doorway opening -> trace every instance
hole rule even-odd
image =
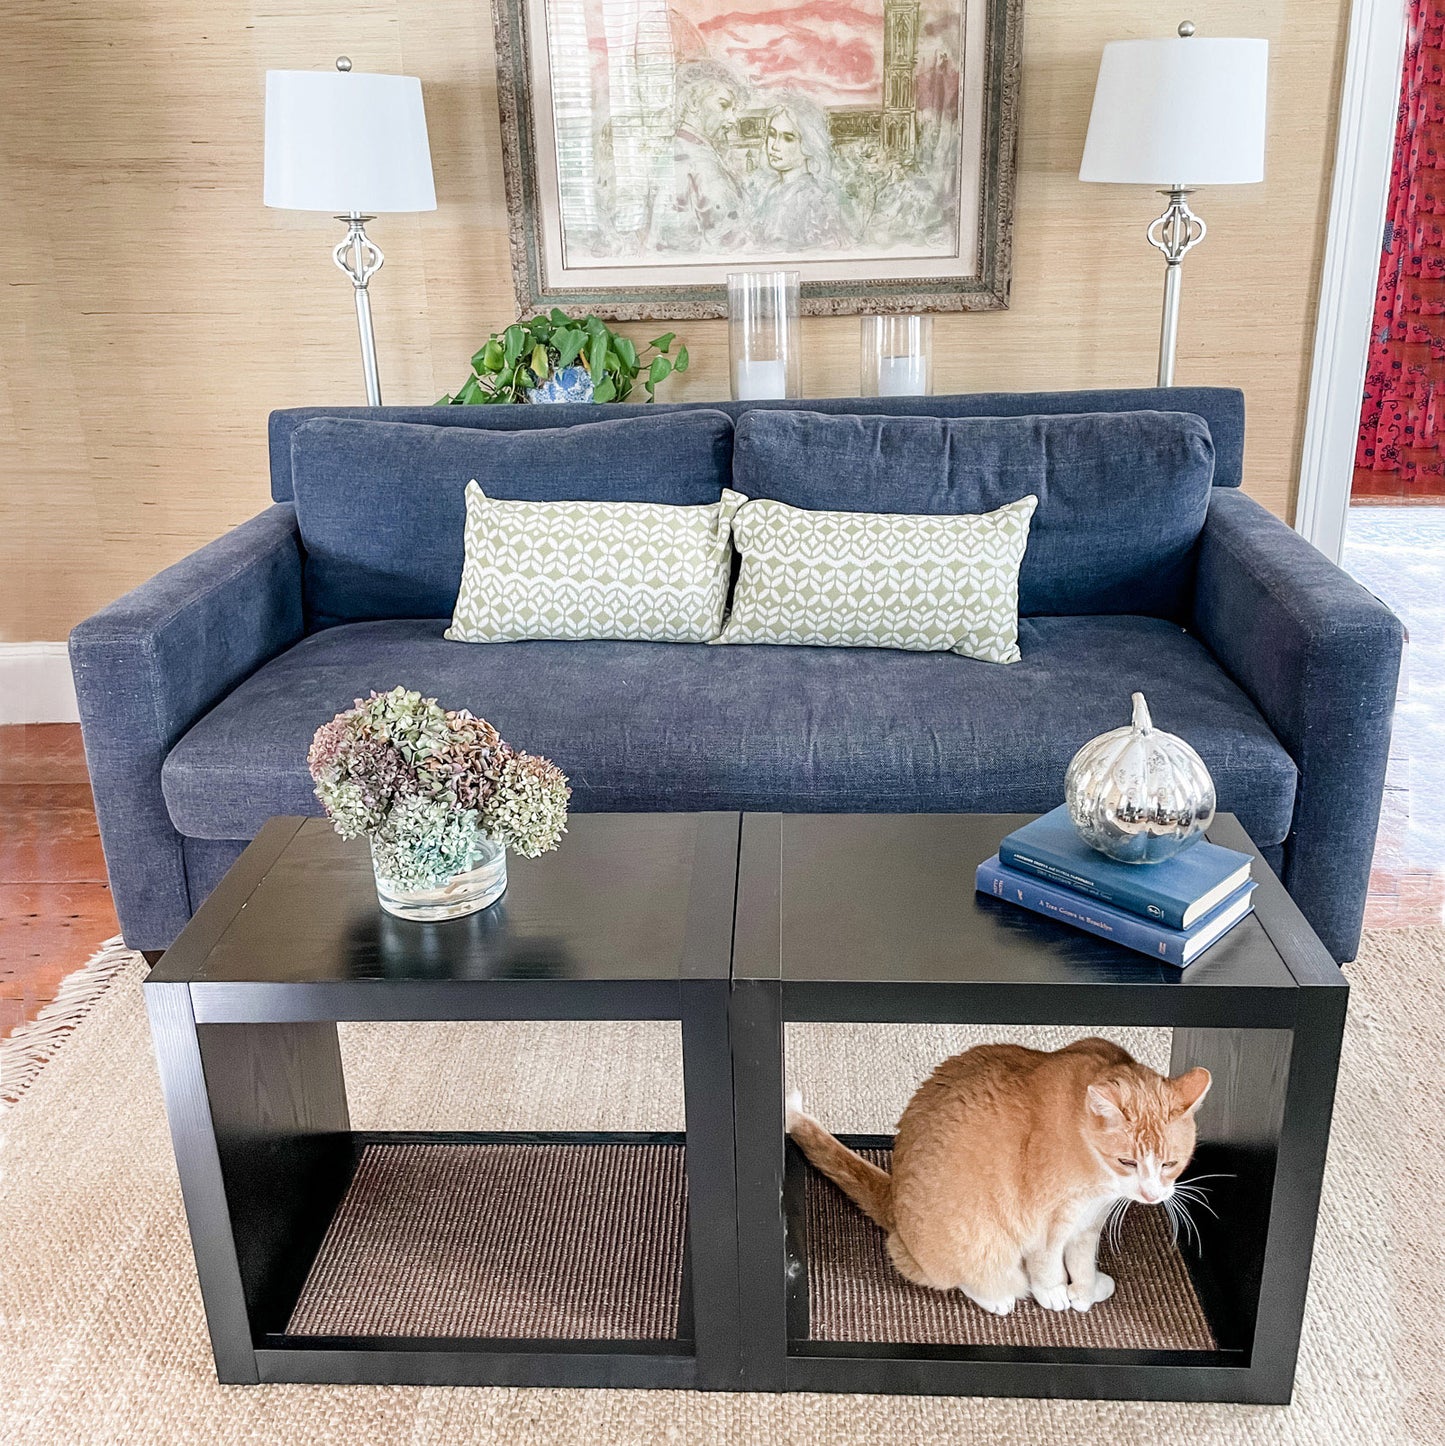
[[[1408,632],[1386,790],[1366,924],[1369,928],[1445,921],[1445,0],[1411,0],[1384,235],[1342,565],[1400,616]]]

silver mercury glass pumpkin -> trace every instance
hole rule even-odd
[[[1154,728],[1143,693],[1133,693],[1133,724],[1104,733],[1083,745],[1070,762],[1065,779],[1066,804],[1076,828],[1088,845],[1118,861],[1141,864],[1162,862],[1196,841],[1213,820],[1217,796],[1210,774],[1198,754],[1181,738]]]

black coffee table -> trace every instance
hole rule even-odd
[[[973,891],[973,870],[1026,815],[865,816],[749,814],[744,816],[733,959],[732,1045],[734,1056],[743,1378],[751,1389],[1286,1402],[1292,1388],[1348,993],[1345,979],[1235,820],[1222,815],[1209,832],[1214,841],[1255,854],[1255,912],[1183,973]],[[981,1310],[904,1284],[881,1266],[881,1232],[859,1242],[856,1211],[840,1208],[783,1137],[784,1026],[789,1021],[1170,1026],[1173,1073],[1203,1063],[1215,1078],[1200,1115],[1200,1143],[1190,1174],[1211,1174],[1213,1215],[1197,1210],[1203,1253],[1173,1249],[1165,1236],[1140,1234],[1114,1300],[1083,1316],[1020,1304],[1002,1337]],[[1138,1319],[1121,1335],[1146,1286],[1158,1303],[1157,1334]]]
[[[541,860],[509,859],[509,890],[497,905],[468,919],[429,924],[395,919],[378,909],[365,846],[341,842],[323,820],[270,821],[150,974],[145,990],[218,1375],[223,1382],[381,1382],[598,1386],[737,1386],[738,1330],[730,1061],[726,1028],[739,814],[575,816],[561,852]],[[682,1025],[686,1135],[358,1133],[349,1121],[336,1021],[674,1019]]]
[[[1024,816],[578,815],[558,854],[509,862],[510,888],[498,906],[464,920],[421,925],[379,911],[364,846],[341,843],[323,820],[270,822],[152,972],[145,989],[217,1369],[222,1381],[390,1382],[954,1393],[1284,1402],[1291,1393],[1348,991],[1343,977],[1257,854],[1256,912],[1184,973],[973,892],[973,869]],[[1199,1257],[1146,1230],[1132,1238],[1115,1299],[1085,1316],[1020,1306],[1001,1337],[965,1302],[904,1286],[880,1261],[881,1238],[783,1143],[783,1027],[790,1020],[1171,1026],[1175,1069],[1203,1063],[1215,1073],[1193,1172],[1216,1174]],[[350,1124],[336,1027],[338,1020],[678,1019],[682,1029],[686,1134],[357,1132]],[[1210,832],[1217,842],[1254,852],[1236,821],[1223,816]]]

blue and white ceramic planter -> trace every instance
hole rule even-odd
[[[594,398],[593,380],[586,369],[579,365],[574,365],[562,369],[551,376],[541,386],[529,389],[527,393],[528,400],[533,403],[591,403]]]

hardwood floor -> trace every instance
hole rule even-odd
[[[78,725],[49,724],[0,727],[0,885],[0,1038],[37,1012],[53,998],[62,979],[85,961],[99,945],[119,931],[108,885]]]
[[[85,961],[99,945],[119,931],[109,891],[77,725],[48,724],[0,727],[0,815],[6,826],[0,836],[0,1038],[37,1013],[53,998],[62,979]],[[1445,872],[1421,865],[1411,857],[1406,767],[1392,763],[1367,910],[1368,928],[1439,922],[1445,917]]]
[[[1433,848],[1426,854],[1420,849],[1410,827],[1411,792],[1409,786],[1408,759],[1392,756],[1387,772],[1386,784],[1366,906],[1365,927],[1371,929],[1445,922],[1445,871],[1435,865]]]

